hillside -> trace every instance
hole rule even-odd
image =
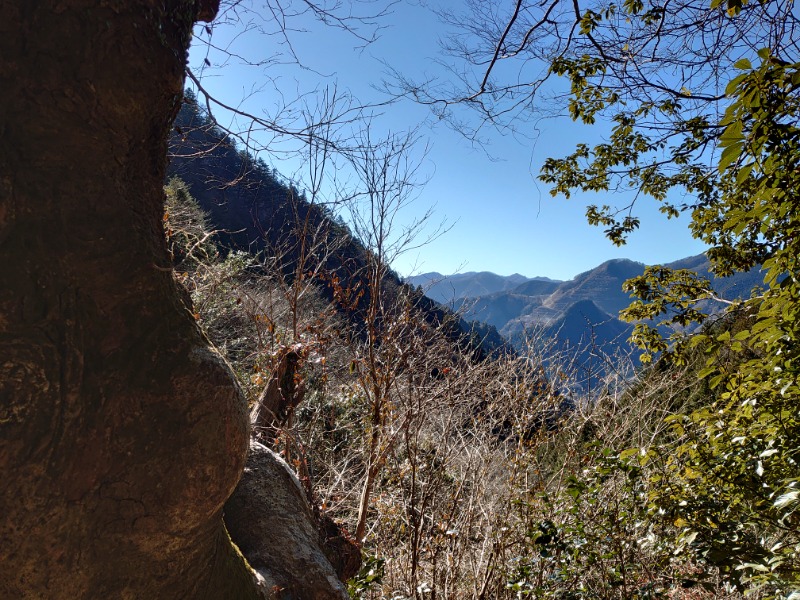
[[[191,194],[206,214],[223,253],[240,251],[270,262],[265,268],[281,272],[289,281],[298,276],[311,277],[324,298],[330,301],[343,294],[353,298],[347,307],[339,305],[342,315],[355,324],[363,322],[363,312],[369,304],[371,290],[366,278],[372,258],[370,252],[326,206],[309,201],[304,193],[263,162],[242,151],[206,118],[191,93],[187,93],[170,138],[170,162],[167,175],[179,177],[188,187]],[[416,306],[428,324],[447,329],[452,340],[471,346],[481,358],[495,352],[508,350],[506,343],[494,328],[480,323],[470,324],[449,310],[412,290],[390,269],[386,268],[381,292],[395,298],[400,293],[413,295]]]
[[[475,341],[476,330],[387,271],[385,297],[413,299],[419,313],[387,312],[370,324],[388,333],[377,338],[342,335],[336,319],[347,319],[354,331],[369,317],[369,294],[355,295],[350,307],[332,316],[328,306],[307,316],[314,326],[286,342],[272,326],[277,322],[273,305],[254,315],[252,326],[264,341],[259,353],[240,352],[236,371],[256,407],[273,398],[291,402],[270,422],[255,421],[255,435],[281,452],[297,471],[307,494],[320,499],[320,508],[364,541],[365,567],[350,580],[351,592],[373,589],[363,598],[385,597],[395,589],[418,590],[418,572],[433,581],[444,563],[447,578],[460,588],[452,597],[466,597],[491,582],[491,597],[513,598],[533,571],[517,557],[536,556],[538,568],[557,590],[574,588],[574,581],[596,581],[597,589],[617,590],[620,567],[639,569],[636,578],[660,579],[659,590],[675,590],[675,573],[693,585],[696,562],[674,558],[675,525],[666,522],[662,546],[649,548],[637,543],[653,530],[638,502],[642,489],[657,494],[661,484],[648,488],[648,472],[660,473],[658,464],[629,468],[630,446],[644,432],[644,456],[669,457],[677,453],[660,440],[672,440],[662,417],[697,399],[675,392],[675,383],[696,385],[698,378],[693,372],[645,372],[644,395],[628,379],[610,380],[608,366],[626,375],[627,361],[608,360],[604,354],[623,347],[630,328],[614,316],[628,301],[621,282],[644,271],[644,264],[615,259],[564,282],[468,273],[450,293],[463,295],[452,303],[470,317],[481,316],[521,347],[531,331],[541,353],[529,356],[501,355],[497,361],[475,361],[473,352],[462,353],[436,335],[441,331],[462,342]],[[373,258],[345,227],[268,169],[223,140],[214,128],[188,129],[203,117],[194,110],[175,140],[172,172],[185,178],[219,234],[222,252],[245,251],[290,281],[310,270],[322,296],[338,302],[336,286],[325,284],[336,279],[340,291],[365,289],[365,268]],[[553,542],[572,546],[575,565],[543,560]],[[597,567],[620,541],[636,555],[621,557],[615,571]],[[719,283],[719,290],[746,290],[753,273]],[[674,264],[708,271],[704,257],[691,257]],[[484,559],[486,545],[509,548],[508,555],[489,560]],[[218,344],[231,358],[242,336],[237,335]],[[214,310],[196,305],[202,325],[211,324]],[[621,522],[615,506],[636,517]],[[209,151],[197,159],[179,154],[195,154],[198,147]],[[656,565],[670,564],[670,572],[660,575]],[[489,290],[493,292],[471,297],[468,290]],[[271,300],[271,290],[261,290],[261,300]],[[431,554],[419,550],[430,542]]]

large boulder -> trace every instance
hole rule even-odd
[[[326,540],[321,537],[319,521],[314,514],[301,484],[291,469],[280,457],[263,445],[254,441],[239,485],[225,506],[225,522],[231,537],[258,575],[271,598],[283,600],[343,600],[349,598],[345,587],[327,556],[324,546]],[[353,545],[350,550],[358,551]]]

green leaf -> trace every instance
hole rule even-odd
[[[737,141],[741,141],[743,138],[743,123],[738,118],[728,125],[723,133],[720,137],[720,145],[727,146]]]
[[[735,96],[738,85],[742,83],[748,76],[747,72],[739,75],[730,81],[727,85],[724,93],[728,96]]]
[[[711,367],[707,367],[698,372],[697,375],[698,379],[703,379],[714,373],[718,370],[717,367],[713,366]]]
[[[753,171],[754,165],[752,162],[739,168],[736,175],[736,185],[739,186],[743,185]]]
[[[743,142],[736,142],[724,148],[719,161],[718,168],[720,172],[723,172],[740,157],[744,146]]]
[[[626,460],[634,456],[637,456],[640,452],[640,448],[630,448],[620,452],[619,457],[622,460]]]

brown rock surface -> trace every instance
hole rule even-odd
[[[322,549],[316,521],[300,483],[287,464],[273,452],[258,442],[252,442],[246,466],[238,487],[225,506],[225,523],[232,538],[271,592],[272,597],[284,600],[336,600],[349,598],[346,589]]]

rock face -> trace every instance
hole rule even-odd
[[[301,484],[285,462],[263,445],[252,441],[246,466],[238,487],[225,506],[225,522],[231,537],[259,576],[270,597],[282,600],[343,600],[349,598],[346,589],[326,556],[316,521]]]

